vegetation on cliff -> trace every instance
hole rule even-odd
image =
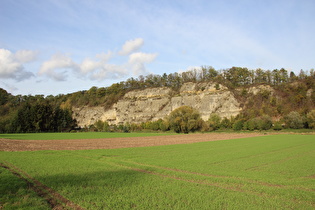
[[[176,94],[184,83],[191,82],[198,84],[208,82],[215,84],[217,88],[220,88],[219,84],[226,86],[234,95],[240,103],[243,111],[236,118],[230,119],[220,119],[214,115],[210,116],[209,121],[198,127],[198,130],[216,130],[222,128],[228,128],[252,130],[258,129],[261,130],[270,129],[272,125],[280,129],[284,125],[291,128],[314,128],[314,116],[315,102],[315,73],[313,69],[308,72],[302,71],[297,75],[284,69],[266,70],[258,69],[254,70],[250,70],[246,68],[237,67],[221,70],[216,70],[211,67],[204,66],[198,69],[180,73],[173,73],[169,74],[140,76],[137,78],[131,78],[123,82],[113,84],[108,87],[93,87],[86,91],[80,91],[66,95],[48,96],[39,95],[33,96],[12,95],[5,90],[0,88],[0,132],[34,132],[65,131],[73,129],[76,125],[74,120],[71,117],[71,111],[72,107],[92,106],[103,106],[105,109],[110,107],[130,91],[155,87],[167,87],[173,90],[172,94]],[[162,130],[175,129],[171,125],[170,121],[162,119],[157,122],[145,122],[141,125],[133,125],[128,122],[123,125],[111,126],[106,122],[99,122],[91,128],[95,130],[103,130],[108,131],[112,129],[119,129],[123,131],[145,129]],[[202,90],[202,86],[196,85],[196,88]],[[270,87],[268,88],[257,88],[260,86]]]

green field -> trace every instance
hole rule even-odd
[[[29,133],[7,134],[0,134],[0,138],[10,139],[23,140],[55,140],[74,139],[91,139],[108,138],[129,137],[137,137],[154,136],[175,135],[175,133],[120,133],[100,132],[79,132],[75,133]]]
[[[0,152],[0,162],[22,170],[34,179],[53,189],[66,198],[86,209],[239,209],[315,209],[315,135],[288,135],[282,134],[278,135],[240,139],[189,144],[150,147],[98,150],[72,151],[43,151],[21,152]],[[4,209],[12,207],[12,203],[6,197],[2,196],[0,201]],[[8,176],[6,169],[2,169],[0,176],[3,183],[3,176]],[[8,188],[0,188],[3,196],[7,193]],[[38,204],[38,209],[47,207]]]

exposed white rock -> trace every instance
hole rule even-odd
[[[274,93],[274,89],[269,85],[258,85],[260,86],[251,87],[248,89],[248,93],[250,93],[254,95],[258,95],[256,94],[262,91],[268,91],[272,94]]]
[[[308,89],[306,95],[309,99],[312,95],[313,91],[313,90],[314,89]]]
[[[83,127],[92,124],[98,120],[107,121],[111,124],[130,123],[139,123],[149,121],[153,121],[164,118],[170,114],[175,109],[184,105],[190,106],[200,112],[201,116],[204,120],[208,120],[210,114],[215,113],[222,117],[228,117],[235,116],[240,113],[241,109],[239,103],[230,91],[226,87],[212,83],[203,83],[199,84],[191,83],[185,83],[180,89],[179,94],[172,96],[173,91],[169,88],[149,88],[142,90],[129,91],[123,98],[113,105],[110,109],[106,110],[102,107],[90,107],[74,108],[73,110],[74,116],[77,120],[79,126]]]

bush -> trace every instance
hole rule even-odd
[[[103,131],[104,124],[103,121],[99,120],[95,122],[94,125],[94,126],[97,130],[98,131]]]
[[[271,118],[267,115],[263,115],[265,116],[253,118],[247,121],[244,125],[244,129],[247,129],[252,131],[255,130],[269,130],[272,126],[272,122]]]
[[[270,117],[271,116],[265,115],[261,117],[258,120],[258,129],[261,130],[269,130],[272,126],[272,121]]]
[[[218,130],[220,128],[221,118],[218,114],[211,114],[208,120],[209,125],[209,129],[212,130]]]
[[[169,124],[171,129],[178,133],[188,133],[192,131],[192,132],[198,130],[202,127],[202,122],[203,122],[198,111],[197,111],[192,108],[188,106],[183,106],[176,109],[170,113],[169,118]]]
[[[169,122],[165,120],[163,121],[162,121],[160,125],[160,129],[164,132],[169,130],[170,128]]]
[[[245,123],[246,130],[247,129],[251,131],[258,129],[258,121],[257,119],[259,118],[253,118],[249,120]]]
[[[233,125],[233,130],[235,131],[239,131],[243,129],[244,120],[240,120],[236,121]]]
[[[282,130],[282,126],[281,122],[276,122],[274,125],[273,129],[277,131],[278,131]]]
[[[298,129],[303,128],[304,126],[304,122],[303,118],[298,112],[294,111],[291,112],[287,115],[284,117],[284,121],[287,128]]]
[[[225,117],[224,117],[221,122],[220,125],[220,127],[224,129],[228,128],[232,128],[232,125],[231,120]]]
[[[315,110],[313,110],[307,114],[307,119],[308,127],[312,129],[315,129]]]

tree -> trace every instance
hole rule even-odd
[[[299,129],[304,127],[304,123],[303,118],[298,112],[294,111],[291,112],[287,115],[284,117],[284,120],[286,127],[295,129]]]
[[[232,128],[232,126],[231,119],[229,119],[226,117],[225,117],[221,120],[220,127],[224,129],[231,128]]]
[[[33,104],[25,103],[17,112],[11,121],[11,132],[55,132],[68,131],[77,125],[74,119],[73,121],[72,115],[70,110],[66,109],[62,109],[58,107],[54,107],[46,101],[41,102],[37,102]]]
[[[258,121],[258,129],[261,130],[269,130],[272,126],[272,122],[271,117],[267,115],[264,115],[260,117]]]
[[[258,129],[258,122],[259,124],[258,119],[257,117],[255,118],[250,119],[244,123],[246,124],[244,125],[245,129],[247,129],[251,131]]]
[[[286,70],[283,68],[281,68],[279,72],[279,76],[281,78],[279,78],[281,83],[284,83],[288,81],[288,74],[287,70]]]
[[[211,130],[218,130],[220,128],[221,122],[221,118],[218,114],[212,113],[214,114],[211,114],[208,120],[209,126]]]
[[[95,122],[94,125],[98,132],[99,131],[104,131],[104,122],[100,120],[99,120]]]
[[[307,76],[307,75],[303,69],[301,69],[299,75],[300,80],[301,79],[305,79]]]
[[[290,73],[290,82],[292,82],[298,79],[298,78],[292,70]]]
[[[277,131],[282,130],[282,126],[281,122],[275,122],[273,129]]]
[[[262,69],[258,68],[257,70],[256,68],[255,75],[255,83],[265,83],[267,80],[267,78],[266,74]]]
[[[237,87],[241,85],[245,85],[249,84],[250,80],[250,71],[246,68],[236,67],[232,67],[224,72],[225,76],[225,79],[232,83],[232,87]]]
[[[212,67],[208,67],[208,73],[209,77],[208,75],[209,79],[213,79],[218,76],[218,72]]]
[[[77,126],[77,124],[76,120],[72,118],[72,111],[69,109],[64,109],[57,107],[55,107],[53,113],[53,117],[54,121],[53,125],[50,129],[50,131],[52,131],[56,132],[56,131],[60,132],[69,131]]]
[[[17,112],[15,116],[13,118],[11,124],[11,132],[18,132],[16,133],[23,132],[31,132],[35,130],[32,126],[33,124],[33,116],[31,116],[31,106],[29,103],[25,103]]]
[[[187,133],[195,131],[201,128],[202,126],[202,120],[199,113],[195,110],[192,108],[188,106],[183,106],[176,109],[170,113],[169,118],[169,124],[171,129],[178,133]]]
[[[307,121],[309,128],[315,129],[315,110],[313,110],[307,114]]]
[[[272,72],[272,84],[275,85],[279,85],[279,84],[281,80],[280,71],[278,69],[274,69]]]
[[[1,88],[0,89],[0,106],[5,104],[6,102],[7,104],[9,93],[8,95],[7,91]]]
[[[233,130],[235,131],[239,131],[243,129],[244,120],[237,120],[233,125]]]

